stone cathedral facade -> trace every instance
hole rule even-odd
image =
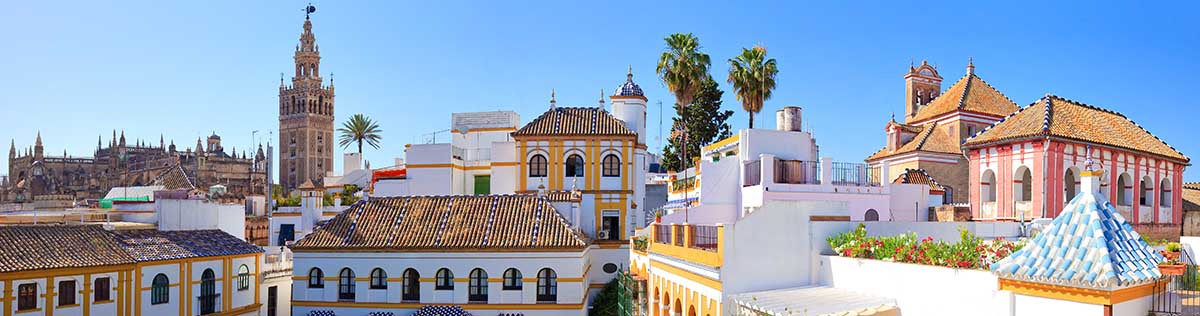
[[[323,84],[323,79],[320,75],[320,56],[319,47],[315,42],[311,21],[306,17],[299,43],[294,54],[295,67],[291,85],[286,85],[281,77],[279,92],[279,181],[285,192],[296,189],[300,184],[309,180],[318,186],[323,186],[323,179],[327,171],[331,170],[333,163],[333,152],[334,88],[332,80],[328,86]]]

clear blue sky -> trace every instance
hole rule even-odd
[[[1194,1],[1152,7],[1142,4],[1010,2],[985,6],[974,1],[898,3],[784,2],[759,4],[691,1],[522,2],[378,1],[317,1],[313,22],[322,57],[323,76],[336,78],[338,122],[357,112],[379,119],[385,132],[382,148],[365,153],[375,167],[386,165],[422,134],[448,128],[451,112],[512,109],[528,121],[546,109],[550,90],[556,89],[560,105],[595,105],[601,87],[608,93],[623,81],[628,64],[651,100],[649,129],[657,132],[658,112],[653,102],[670,103],[671,97],[652,72],[664,35],[675,32],[694,32],[714,61],[713,75],[723,79],[728,68],[725,61],[743,48],[762,42],[779,63],[778,89],[758,118],[765,126],[773,125],[773,111],[785,105],[802,105],[825,155],[840,161],[858,161],[884,145],[883,125],[893,111],[903,113],[903,74],[910,62],[926,59],[938,66],[948,85],[963,75],[967,58],[973,55],[979,75],[1019,104],[1027,105],[1047,92],[1122,112],[1189,156],[1200,155],[1195,133],[1200,104],[1193,95],[1198,86],[1200,39]],[[252,130],[276,130],[279,72],[292,73],[291,56],[301,30],[305,1],[83,1],[77,2],[13,1],[0,8],[0,75],[0,141],[15,139],[19,149],[31,145],[40,129],[48,153],[90,156],[99,134],[107,144],[113,129],[124,130],[130,141],[139,137],[156,143],[160,133],[181,147],[194,146],[197,137],[215,131],[223,136],[226,148],[249,148]],[[726,84],[725,108],[738,110],[731,120],[735,128],[746,127],[747,117]],[[1186,180],[1200,182],[1200,172],[1189,169]],[[650,132],[650,147],[661,149]]]

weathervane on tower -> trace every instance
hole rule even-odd
[[[316,10],[315,6],[311,5],[311,3],[309,3],[305,9],[306,13],[306,20],[308,20],[310,14],[315,12]]]

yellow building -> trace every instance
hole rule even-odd
[[[0,288],[3,292],[3,316],[47,315],[203,315],[258,315],[262,306],[259,297],[261,249],[219,230],[181,231],[136,230],[109,231],[97,225],[75,226],[0,226],[0,244],[6,245],[0,250]]]

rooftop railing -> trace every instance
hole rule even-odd
[[[820,167],[820,163],[816,161],[790,160],[775,160],[775,183],[798,184],[821,184]]]
[[[654,231],[654,241],[649,243],[649,252],[678,259],[719,268],[722,264],[721,237],[722,227],[714,225],[656,224],[651,226]]]
[[[879,176],[878,169],[872,169],[867,164],[861,163],[832,162],[832,184],[840,186],[879,186]]]

